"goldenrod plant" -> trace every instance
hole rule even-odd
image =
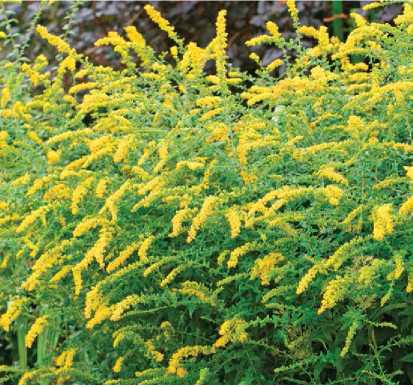
[[[205,47],[184,40],[152,5],[145,6],[146,13],[171,40],[170,52],[157,53],[134,26],[126,26],[123,33],[111,32],[97,41],[96,46],[110,46],[120,58],[122,68],[98,66],[39,24],[35,33],[55,49],[60,58],[56,64],[42,54],[33,61],[3,59],[0,64],[0,322],[5,364],[0,365],[1,382],[27,384],[167,384],[412,383],[413,201],[413,3],[404,1],[404,11],[390,24],[371,23],[359,14],[352,14],[355,26],[344,42],[329,36],[327,28],[301,25],[295,1],[287,2],[297,33],[291,41],[280,34],[275,21],[267,24],[268,33],[246,42],[253,52],[258,43],[279,46],[285,56],[263,67],[257,54],[251,56],[257,63],[256,74],[245,74],[227,62],[226,11],[218,13],[215,38]],[[0,34],[3,47],[14,44],[6,23]],[[314,38],[314,46],[306,49],[300,38]],[[368,9],[387,5],[382,2],[367,5]],[[215,63],[207,74],[206,63]]]

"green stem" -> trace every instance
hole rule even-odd
[[[344,38],[343,27],[343,20],[340,18],[335,18],[332,23],[333,33],[336,37],[337,36],[342,42]],[[343,13],[343,7],[342,0],[333,0],[332,3],[332,11],[334,17]]]
[[[19,323],[17,330],[18,353],[19,355],[19,364],[20,368],[25,369],[27,368],[27,349],[25,345],[25,338],[27,331],[27,322],[28,321],[24,320]]]

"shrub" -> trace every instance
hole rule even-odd
[[[293,1],[287,1],[297,30],[297,38],[286,42],[273,22],[267,24],[268,34],[248,41],[246,45],[267,44],[281,47],[287,56],[263,68],[257,55],[257,73],[252,76],[234,69],[226,60],[225,10],[218,13],[215,38],[205,49],[183,41],[168,22],[151,6],[145,7],[149,17],[167,33],[173,44],[169,53],[156,53],[133,26],[125,27],[125,37],[112,32],[95,44],[112,46],[123,62],[123,69],[97,66],[39,25],[36,32],[59,52],[57,68],[49,68],[47,57],[39,56],[33,63],[1,62],[0,139],[1,174],[0,195],[1,299],[5,354],[1,380],[22,383],[264,384],[287,383],[382,383],[411,382],[413,255],[412,213],[413,155],[411,119],[413,87],[413,9],[407,2],[393,25],[372,23],[353,13],[356,26],[344,43],[328,36],[326,29],[300,26]],[[300,42],[301,35],[315,38],[315,46],[306,50]],[[204,65],[213,60],[214,74],[204,74]],[[280,76],[273,73],[282,63],[285,69]]]

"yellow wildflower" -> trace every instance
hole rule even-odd
[[[272,271],[277,263],[284,260],[284,256],[277,252],[272,252],[264,257],[256,260],[254,265],[251,271],[251,279],[259,278],[262,285],[269,285],[271,277]]]
[[[170,39],[171,39],[178,43],[182,43],[175,31],[173,26],[171,26],[169,22],[164,18],[162,16],[154,7],[150,5],[146,5],[144,8],[146,12],[152,21],[158,25],[160,29],[167,33]]]
[[[259,64],[260,62],[260,57],[255,53],[251,53],[249,56],[249,58],[255,62],[255,63]]]
[[[121,371],[122,365],[125,357],[121,356],[117,358],[114,365],[112,369],[114,373],[120,373]]]
[[[211,110],[203,114],[199,119],[200,122],[206,121],[215,116],[223,112],[223,108],[217,108],[212,110]]]
[[[190,229],[188,233],[187,242],[190,243],[195,239],[197,233],[201,227],[211,215],[218,201],[218,198],[214,196],[208,196],[205,200],[200,211],[195,217],[192,222]]]
[[[35,210],[34,210],[28,215],[24,218],[24,219],[16,229],[16,232],[19,233],[23,232],[35,222],[39,218],[45,221],[45,217],[46,213],[50,210],[50,206],[48,205],[44,205]]]
[[[406,200],[401,206],[399,210],[399,214],[402,216],[408,216],[412,214],[413,212],[413,196],[412,196]]]
[[[194,346],[186,346],[181,348],[174,353],[170,359],[168,365],[167,372],[171,374],[175,374],[182,379],[186,374],[186,370],[182,366],[182,360],[189,357],[196,357],[200,355],[207,355],[211,354],[215,352],[214,348],[208,346],[204,346],[196,345]]]
[[[219,332],[220,336],[213,345],[214,348],[221,348],[226,346],[230,343],[243,343],[248,340],[248,335],[246,331],[248,325],[246,321],[238,318],[234,318],[224,322],[220,327]]]
[[[4,87],[2,90],[0,100],[0,108],[5,108],[10,100],[10,90],[8,87]]]
[[[185,208],[181,210],[178,210],[172,219],[172,230],[170,234],[168,235],[171,237],[177,237],[182,231],[182,226],[184,221],[192,214],[193,210],[192,210],[188,208]]]
[[[210,296],[208,293],[209,291],[207,287],[195,281],[186,281],[181,284],[181,288],[176,290],[178,292],[184,295],[191,296],[198,298],[201,302],[207,303],[211,305],[215,305],[215,300],[214,296]]]
[[[154,241],[155,239],[155,237],[151,235],[145,239],[139,248],[138,253],[138,255],[141,261],[143,261],[147,260],[148,256],[147,256],[149,248]]]
[[[66,185],[64,184],[57,184],[51,188],[44,194],[43,199],[47,201],[54,200],[60,200],[69,199],[71,195],[70,196],[70,191]]]
[[[58,356],[54,359],[54,362],[56,366],[65,370],[69,370],[72,366],[73,364],[73,360],[76,353],[76,349],[72,348],[64,351]]]
[[[348,180],[342,175],[336,171],[334,167],[324,166],[316,173],[316,176],[327,179],[339,184],[348,185]]]
[[[340,301],[344,298],[347,292],[349,281],[346,277],[337,276],[334,280],[329,281],[324,291],[323,297],[321,303],[321,305],[316,314],[321,314],[327,310],[332,308]]]
[[[155,346],[152,340],[148,340],[145,342],[145,346],[147,351],[150,356],[154,361],[159,363],[163,361],[164,357],[163,353],[160,352],[156,350]]]
[[[334,185],[328,185],[328,186],[322,189],[323,194],[326,196],[330,204],[336,206],[338,205],[341,198],[343,194],[342,190],[338,187]]]
[[[70,265],[65,265],[50,279],[51,283],[56,283],[63,279],[64,278],[71,272],[72,268],[72,266]]]
[[[77,265],[73,268],[72,269],[73,280],[74,286],[74,294],[76,297],[80,295],[80,290],[81,292],[83,281],[82,283],[81,268]]]
[[[350,346],[355,335],[360,327],[361,323],[360,322],[356,320],[355,322],[354,320],[349,329],[345,340],[345,344],[343,348],[340,353],[340,356],[343,357],[347,354],[350,348]]]
[[[226,57],[227,41],[226,22],[226,18],[227,10],[221,10],[218,14],[216,22],[216,37],[213,42],[213,50],[215,55],[216,63],[216,71],[217,75],[221,82],[225,81],[226,65]]]
[[[227,267],[230,269],[236,267],[238,263],[240,257],[255,249],[256,245],[252,242],[248,242],[243,245],[232,250],[230,254],[230,257],[227,263]]]
[[[230,228],[231,238],[235,238],[239,235],[241,226],[241,221],[239,216],[238,211],[233,208],[232,208],[227,211],[226,215],[225,215],[227,219],[230,226]]]
[[[299,21],[298,16],[298,12],[295,0],[287,0],[287,5],[289,13],[295,24],[296,22],[296,25]]]
[[[42,316],[37,318],[29,330],[25,337],[25,344],[26,348],[31,348],[33,343],[38,336],[38,335],[42,333],[46,327],[48,320],[46,316]]]
[[[400,278],[404,271],[405,270],[404,266],[403,255],[399,253],[394,255],[394,268],[392,272],[388,273],[386,279],[390,281],[396,280]]]
[[[271,62],[271,63],[267,65],[266,70],[270,72],[274,71],[276,69],[282,65],[284,63],[283,60],[279,59],[276,59]]]
[[[104,196],[106,192],[107,184],[109,183],[109,179],[105,178],[101,178],[98,182],[95,193],[98,198],[104,198]]]
[[[320,265],[315,264],[314,266],[310,268],[307,272],[300,280],[296,290],[296,294],[299,295],[306,291],[310,284],[314,280],[318,273],[320,273]]]
[[[97,325],[110,318],[112,314],[112,310],[111,308],[106,306],[107,305],[101,305],[96,312],[93,318],[88,321],[85,327],[89,330],[96,326]]]
[[[29,173],[27,173],[17,178],[11,182],[11,186],[14,187],[18,187],[22,185],[25,185],[29,183],[31,179],[31,177]]]
[[[72,197],[71,211],[73,215],[76,215],[79,211],[79,205],[80,203],[87,194],[88,190],[92,184],[94,180],[94,177],[88,177],[82,182],[77,186],[73,192]]]
[[[49,33],[46,28],[40,25],[38,25],[36,29],[37,33],[39,34],[41,38],[45,40],[51,45],[55,47],[59,52],[69,54],[73,54],[74,50],[65,42],[59,37],[55,35]]]
[[[118,257],[113,260],[106,268],[107,272],[111,272],[115,270],[119,267],[139,248],[140,244],[141,243],[133,243],[127,247],[120,253]]]
[[[377,207],[373,210],[372,216],[374,224],[373,234],[373,238],[379,241],[383,240],[386,235],[390,235],[393,231],[394,225],[393,226],[392,209],[392,204],[384,204],[384,205]]]
[[[22,298],[18,298],[9,302],[8,307],[6,312],[0,316],[0,327],[4,329],[7,333],[9,330],[11,325],[20,315],[22,311],[24,305],[26,301],[26,299]]]
[[[110,319],[113,321],[117,321],[121,319],[124,312],[128,310],[130,307],[142,302],[143,298],[141,296],[137,295],[129,295],[121,301],[111,307],[112,313]]]
[[[166,277],[161,281],[160,286],[162,288],[168,285],[175,279],[178,274],[182,272],[186,269],[192,265],[189,264],[182,264],[170,271]]]

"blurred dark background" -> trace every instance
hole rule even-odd
[[[14,14],[15,20],[12,31],[24,33],[15,39],[22,41],[27,40],[26,56],[30,58],[45,50],[50,53],[49,58],[56,55],[39,38],[27,35],[31,25],[37,22],[48,27],[50,32],[62,35],[79,51],[85,53],[96,63],[104,65],[116,63],[118,57],[110,49],[103,47],[94,47],[93,42],[113,30],[121,33],[124,26],[135,25],[153,47],[158,51],[166,50],[171,44],[167,37],[148,17],[143,8],[145,4],[150,3],[160,10],[163,15],[173,24],[178,32],[188,41],[195,41],[203,48],[215,35],[215,21],[218,11],[224,8],[228,10],[229,56],[231,63],[248,71],[254,64],[247,58],[252,49],[245,47],[244,42],[250,38],[264,32],[266,21],[271,20],[277,23],[281,32],[286,36],[292,35],[293,31],[291,20],[288,15],[286,1],[171,1],[167,2],[153,1],[148,2],[134,1],[59,1],[51,2],[27,1],[19,4],[5,1],[1,5],[8,12],[0,12],[0,23],[7,13]],[[371,20],[378,20],[389,23],[401,9],[401,3],[366,12],[360,8],[370,1],[297,1],[301,23],[314,26],[327,25],[331,33],[343,39],[352,27],[352,22],[349,16],[350,12],[356,11]],[[280,55],[276,48],[262,47],[253,49],[262,57],[264,66]],[[37,19],[39,7],[45,8]]]

